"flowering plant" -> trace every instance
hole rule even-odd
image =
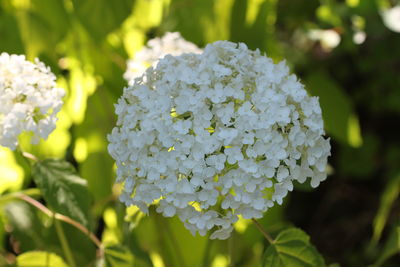
[[[126,88],[116,106],[117,124],[108,137],[110,154],[117,162],[117,182],[123,183],[123,192],[120,198],[126,205],[136,205],[146,213],[150,204],[158,202],[157,211],[167,217],[176,215],[193,234],[205,235],[208,231],[212,231],[210,238],[227,239],[239,215],[246,219],[260,218],[266,210],[276,203],[281,204],[283,199],[293,188],[293,181],[305,182],[307,178],[311,178],[311,186],[315,187],[326,178],[327,157],[331,154],[329,140],[324,138],[323,122],[317,97],[310,97],[295,76],[290,74],[285,62],[274,64],[272,60],[256,51],[250,51],[244,43],[237,44],[226,41],[220,41],[207,45],[202,55],[193,53],[176,56],[167,55]]]

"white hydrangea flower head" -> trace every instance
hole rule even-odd
[[[135,80],[132,86],[125,88],[122,96],[116,105],[117,124],[108,137],[109,143],[108,150],[117,163],[117,182],[124,184],[120,200],[127,205],[137,205],[144,212],[148,212],[148,206],[158,201],[157,211],[167,217],[177,216],[194,235],[197,231],[202,236],[212,231],[210,238],[224,239],[228,238],[239,215],[246,219],[260,218],[267,209],[282,202],[287,193],[293,190],[293,181],[303,182],[310,178],[311,186],[316,187],[326,178],[327,159],[330,154],[329,139],[324,138],[323,122],[318,98],[309,96],[295,75],[290,74],[285,62],[274,64],[272,60],[256,51],[250,51],[244,43],[237,44],[226,41],[220,41],[207,45],[202,54],[185,54],[176,57],[168,55],[159,61],[156,67],[147,69],[143,76]]]
[[[158,60],[162,58],[168,54],[176,56],[180,55],[184,53],[200,53],[203,51],[194,44],[185,40],[180,34],[179,32],[167,32],[163,37],[159,38],[159,37],[149,40],[146,46],[141,50],[136,53],[133,58],[127,61],[127,69],[124,75],[124,77],[128,82],[130,86],[134,83],[134,79],[140,77],[144,73],[147,68],[151,66],[155,67],[158,61]]]
[[[37,143],[41,137],[46,139],[51,132],[55,129],[57,119],[56,115],[61,108],[64,94],[64,90],[56,87],[55,76],[43,63],[36,59],[34,63],[26,60],[24,55],[10,55],[6,53],[0,53],[0,145],[7,147],[14,150],[18,144],[18,136],[23,132],[33,132],[32,143]]]

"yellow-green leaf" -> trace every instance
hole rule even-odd
[[[133,256],[130,252],[129,249],[123,246],[119,245],[114,245],[110,246],[105,247],[105,266],[108,267],[118,266],[121,267],[129,267],[133,266]]]
[[[16,261],[17,263],[16,267],[68,267],[61,257],[53,253],[42,251],[31,251],[22,254],[18,256]]]

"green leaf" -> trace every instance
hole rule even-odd
[[[5,226],[3,218],[3,214],[0,213],[0,250],[4,250],[4,246],[5,242],[4,243],[5,237]],[[1,265],[1,260],[0,262],[0,267]]]
[[[324,260],[313,245],[310,242],[309,236],[301,230],[296,228],[291,228],[281,232],[271,245],[267,249],[264,256],[263,266],[286,267],[293,267],[314,266],[318,267],[325,266]]]
[[[32,60],[36,57],[38,57],[41,53],[45,53],[47,56],[51,56],[54,60],[56,58],[54,46],[62,39],[65,33],[60,31],[51,24],[49,24],[53,22],[48,20],[39,13],[29,8],[25,8],[18,9],[14,9],[14,16],[18,23],[18,31],[21,39],[23,43],[25,49],[25,53],[28,59]],[[39,5],[38,9],[42,8]]]
[[[70,27],[68,15],[65,9],[63,1],[45,0],[31,0],[31,9],[33,13],[35,13],[43,19],[43,20],[48,26],[52,31],[52,33],[57,34],[59,38],[64,37]]]
[[[240,1],[234,1],[231,12],[231,17],[236,19],[234,19],[230,20],[230,39],[235,42],[239,42],[239,41],[243,42],[249,34],[248,29],[246,23],[246,13],[249,5],[248,0],[243,0],[245,1],[238,0]]]
[[[105,137],[112,129],[112,122],[114,118],[109,116],[109,110],[113,110],[112,101],[104,101],[105,99],[109,99],[109,97],[103,94],[104,90],[97,90],[93,95],[88,98],[87,103],[87,107],[85,115],[85,121],[74,129],[77,136],[83,139],[87,146],[87,156],[84,160],[80,162],[80,174],[88,181],[88,188],[94,198],[95,202],[103,201],[110,197],[115,177],[113,168],[114,162],[107,152],[107,147],[108,143]],[[104,121],[111,121],[105,125]],[[100,120],[97,118],[104,118]]]
[[[127,229],[126,229],[124,237],[126,238],[126,242],[131,252],[135,257],[135,266],[148,267],[153,267],[153,264],[150,257],[149,252],[142,248],[140,245],[141,240],[137,239],[134,231]]]
[[[364,136],[364,141],[362,146],[358,148],[346,146],[342,146],[340,150],[336,152],[336,156],[338,163],[335,168],[342,177],[347,177],[363,179],[372,179],[375,177],[371,174],[379,167],[379,162],[375,160],[375,158],[381,146],[381,141],[377,135],[366,133]],[[398,148],[393,146],[393,151],[398,151]],[[389,148],[388,151],[389,154]]]
[[[87,188],[87,184],[85,180],[78,176],[73,166],[69,163],[63,160],[52,159],[48,159],[35,164],[32,172],[33,178],[38,187],[41,191],[45,200],[49,206],[54,211],[70,217],[88,227],[89,225],[89,217],[88,217],[91,199]]]
[[[118,28],[125,19],[131,14],[134,1],[130,0],[123,0],[115,1],[111,4],[108,0],[72,0],[76,14],[84,26],[92,36],[96,39],[102,39],[109,33]]]
[[[80,168],[82,176],[86,178],[88,182],[88,187],[94,198],[98,201],[103,201],[111,195],[111,191],[113,183],[113,176],[112,169],[113,163],[109,157],[105,153],[96,152],[89,154],[88,158],[82,163]],[[98,168],[99,165],[102,168]]]
[[[35,249],[43,250],[46,249],[46,250],[56,242],[56,237],[54,236],[48,235],[45,228],[42,226],[42,222],[38,215],[38,211],[33,207],[23,202],[11,202],[5,206],[5,213],[6,223],[12,226],[12,245],[14,242],[19,243],[19,249],[23,252]]]
[[[17,23],[16,18],[6,13],[2,10],[0,5],[0,36],[2,36],[0,44],[0,52],[5,51],[9,53],[23,53],[24,50],[22,41],[20,37],[20,30]]]
[[[206,45],[208,43],[223,39],[229,39],[229,31],[230,27],[235,27],[230,25],[230,21],[232,1],[222,0],[217,1],[209,0],[197,1],[175,0],[171,0],[169,8],[169,12],[166,12],[166,16],[163,20],[161,27],[173,26],[173,29],[167,29],[170,31],[179,31],[186,40],[193,42],[201,47]],[[243,19],[235,17],[234,21],[239,20],[237,24],[239,24]],[[192,19],[196,16],[196,20]]]
[[[175,250],[179,249],[180,251],[177,255],[178,258],[181,255],[186,266],[196,266],[196,264],[202,261],[206,250],[206,246],[208,241],[208,237],[203,237],[198,235],[194,236],[186,229],[181,221],[176,217],[172,218],[156,217],[161,223],[163,230],[165,233],[166,241],[174,241],[169,243],[173,251],[178,252]],[[193,252],[193,247],[197,248],[196,249],[196,253]]]
[[[362,140],[358,118],[354,112],[352,103],[349,97],[339,85],[326,73],[322,71],[317,71],[307,77],[306,81],[307,89],[312,95],[319,97],[325,127],[328,133],[332,135],[336,139],[342,143],[346,143],[354,147],[358,147],[362,145]]]
[[[391,231],[387,240],[382,250],[378,259],[374,265],[372,266],[380,266],[387,260],[391,257],[400,252],[400,226],[395,226]]]
[[[11,245],[19,248],[19,251],[26,252],[33,250],[43,250],[53,252],[59,255],[63,255],[59,240],[52,222],[53,219],[43,215],[41,211],[30,205],[24,202],[10,202],[5,208],[5,223],[12,227],[13,231],[11,233],[12,238],[10,240]],[[82,233],[69,224],[63,223],[63,228],[67,238],[71,245],[72,252],[78,266],[88,266],[89,263],[92,262],[96,255],[96,249],[94,245],[89,239],[86,234]]]
[[[132,254],[130,253],[129,249],[123,246],[119,245],[112,245],[106,247],[104,253],[105,251],[105,266],[108,267],[118,266],[119,267],[129,267],[133,266],[133,262],[134,258]]]
[[[63,259],[56,254],[48,252],[42,251],[31,251],[22,254],[18,256],[16,260],[17,264],[16,266],[19,267],[68,267],[66,263],[63,260]]]
[[[395,200],[397,199],[400,193],[400,174],[393,179],[388,182],[381,196],[380,204],[376,215],[373,222],[373,231],[372,244],[376,244],[379,240],[386,223]]]
[[[277,1],[265,1],[257,7],[259,10],[257,16],[251,29],[251,34],[250,38],[246,42],[250,48],[255,49],[260,49],[267,52],[269,57],[276,58],[281,56],[282,54],[281,48],[275,34],[275,26],[277,15]]]
[[[235,42],[244,42],[252,49],[259,49],[262,51],[266,51],[270,57],[275,57],[279,54],[278,42],[277,44],[274,32],[276,17],[276,12],[277,6],[276,1],[251,1],[236,0],[234,1],[231,13],[230,32],[230,37],[229,39]]]

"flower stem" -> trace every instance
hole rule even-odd
[[[54,218],[54,222],[57,234],[59,239],[65,256],[69,265],[69,266],[74,267],[76,266],[76,264],[72,255],[72,253],[67,240],[61,224],[59,221]]]
[[[170,228],[168,220],[164,218],[164,223],[166,234],[168,235],[171,242],[175,249],[179,262],[182,267],[186,267],[186,265],[184,259],[183,254],[179,246],[179,243],[175,237],[173,233],[171,228]]]
[[[207,238],[206,243],[204,250],[203,260],[201,261],[203,262],[202,267],[207,267],[211,265],[210,262],[210,255],[212,240],[209,238]]]
[[[234,233],[236,232],[232,231],[232,233],[228,240],[228,245],[229,261],[229,267],[234,267]]]
[[[274,240],[272,238],[266,231],[263,227],[256,219],[252,218],[253,223],[254,223],[257,228],[263,235],[270,244],[274,243]]]

